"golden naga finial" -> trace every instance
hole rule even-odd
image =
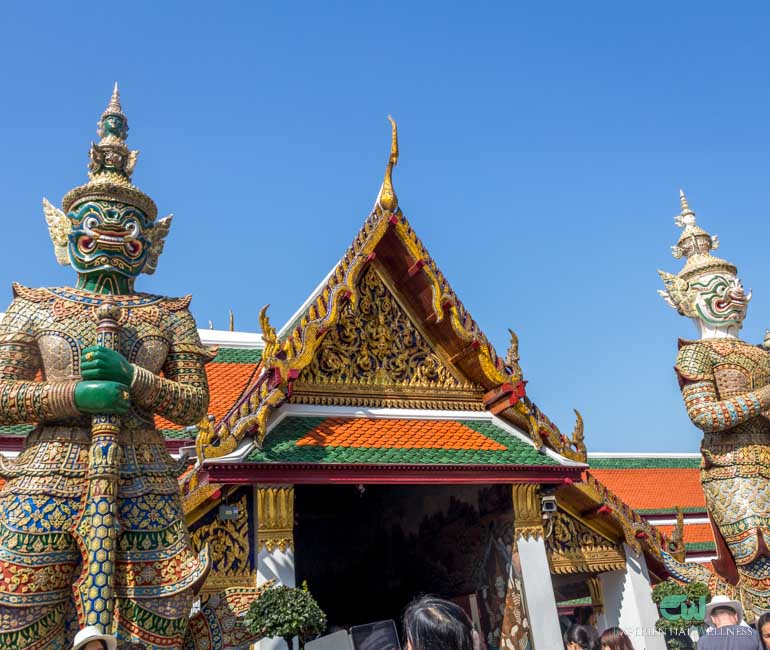
[[[522,371],[519,362],[520,358],[519,351],[519,342],[518,337],[514,331],[509,328],[508,331],[510,335],[510,344],[506,356],[505,362],[514,376],[518,377],[522,377]]]
[[[262,357],[266,365],[273,359],[278,351],[279,343],[276,330],[270,323],[267,313],[269,307],[269,303],[261,309],[259,315],[259,320],[262,331],[262,335],[265,346]]]
[[[382,187],[378,201],[378,203],[383,210],[394,212],[398,206],[398,199],[392,184],[392,172],[393,168],[397,163],[399,155],[397,125],[394,119],[389,115],[387,115],[392,127],[392,136],[391,149]]]
[[[686,546],[684,538],[684,512],[680,505],[676,507],[676,524],[672,532],[669,544],[669,550],[675,558],[681,562],[684,562],[686,553]]]

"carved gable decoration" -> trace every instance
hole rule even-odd
[[[256,582],[250,527],[250,501],[245,493],[235,504],[239,512],[235,519],[223,520],[219,518],[216,508],[191,532],[191,544],[196,553],[208,543],[212,563],[212,569],[200,593],[205,594],[215,593],[229,587],[238,586],[243,587],[254,586]]]
[[[468,384],[432,349],[425,337],[414,324],[375,268],[371,264],[358,280],[358,300],[345,306],[336,326],[325,335],[312,362],[302,371],[296,383],[292,402],[403,407],[482,409],[481,389]]]
[[[562,511],[557,511],[551,520],[551,532],[546,538],[546,545],[553,572],[557,574],[592,573],[621,569],[625,569],[625,555],[621,545],[606,538],[571,516]]]

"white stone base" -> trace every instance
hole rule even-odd
[[[523,591],[529,620],[530,632],[534,650],[558,650],[564,647],[545,545],[542,537],[521,537],[517,543],[521,566]]]
[[[603,573],[599,575],[604,603],[604,611],[598,621],[600,630],[615,626],[624,630],[630,638],[635,650],[667,650],[663,635],[655,631],[655,624],[660,615],[651,597],[652,591],[648,569],[643,554],[637,556],[632,548],[624,543],[624,550],[626,554],[626,570]]]

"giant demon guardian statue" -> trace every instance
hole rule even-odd
[[[182,425],[192,425],[206,416],[209,396],[204,365],[212,354],[202,346],[188,306],[190,298],[173,299],[134,292],[134,281],[141,273],[154,273],[172,217],[158,220],[155,202],[130,182],[137,155],[125,145],[128,127],[116,88],[99,124],[100,143],[91,145],[88,182],[65,195],[61,211],[44,200],[44,210],[59,263],[74,267],[78,279],[75,288],[28,288],[14,284],[14,299],[0,325],[0,422],[7,424],[36,423],[17,459],[0,462],[0,474],[6,481],[0,493],[0,648],[59,650],[70,647],[75,631],[91,627],[122,642],[138,642],[151,650],[184,648],[221,648],[248,642],[246,631],[234,621],[254,594],[223,594],[192,619],[188,619],[195,594],[207,575],[209,564],[206,550],[194,554],[183,514],[177,477],[181,467],[167,453],[162,435],[154,427],[155,414]]]
[[[751,296],[745,292],[734,265],[711,254],[719,242],[699,227],[683,193],[681,193],[681,213],[675,220],[683,230],[677,244],[672,248],[675,258],[685,257],[686,263],[677,275],[660,272],[666,290],[659,292],[672,307],[695,323],[699,336],[698,340],[681,340],[675,367],[688,415],[694,424],[703,431],[701,480],[710,517],[715,526],[720,558],[716,565],[721,575],[717,578],[701,565],[681,564],[665,553],[666,564],[675,577],[686,582],[697,580],[710,583],[712,589],[741,598],[748,612],[758,613],[770,609],[770,499],[770,360],[765,350],[738,338]]]

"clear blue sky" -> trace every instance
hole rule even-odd
[[[33,286],[72,283],[72,272],[56,265],[39,204],[43,195],[58,203],[65,192],[86,179],[87,148],[116,78],[131,127],[129,144],[143,152],[134,179],[175,222],[156,276],[142,278],[140,289],[171,294],[194,293],[193,309],[200,323],[225,327],[232,307],[238,329],[257,329],[257,310],[267,302],[275,325],[283,323],[346,249],[370,209],[380,184],[389,146],[388,112],[399,121],[402,151],[395,182],[402,208],[463,301],[502,354],[507,346],[507,326],[517,330],[530,394],[566,433],[572,429],[572,406],[583,411],[591,451],[697,451],[700,436],[685,416],[672,369],[678,336],[691,337],[695,329],[659,299],[656,269],[679,270],[668,249],[677,237],[678,188],[684,187],[702,225],[721,237],[721,255],[736,263],[747,287],[755,289],[744,334],[757,343],[770,323],[767,235],[770,212],[770,15],[767,3],[635,3],[283,2],[139,2],[126,3],[7,3],[0,21],[0,193],[5,236],[0,241],[1,302],[8,303],[12,279]]]

